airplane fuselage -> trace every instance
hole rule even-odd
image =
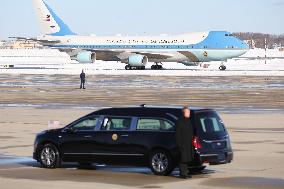
[[[213,31],[209,32],[200,32],[171,36],[106,36],[102,37],[92,36],[80,36],[76,35],[64,36],[56,36],[46,35],[41,39],[60,40],[60,43],[54,44],[50,44],[49,46],[54,48],[71,49],[78,49],[88,51],[102,51],[104,50],[118,52],[117,56],[106,58],[106,55],[101,59],[105,60],[114,61],[126,59],[131,54],[137,53],[146,55],[150,53],[158,54],[157,56],[149,57],[149,62],[183,62],[181,61],[196,62],[223,61],[232,58],[240,56],[247,52],[248,48],[247,44],[241,40],[224,31]],[[159,57],[159,53],[163,53],[163,56]],[[100,59],[99,55],[96,59]]]

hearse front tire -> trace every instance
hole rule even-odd
[[[168,152],[164,150],[155,150],[151,153],[150,158],[150,162],[149,162],[151,170],[155,175],[166,176],[172,173],[174,166],[172,157],[169,152]]]
[[[55,145],[51,144],[45,144],[41,149],[39,152],[39,161],[41,165],[45,168],[54,169],[59,167],[61,163],[61,159],[59,151]]]

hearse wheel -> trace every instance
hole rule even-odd
[[[56,168],[60,166],[61,160],[60,154],[57,148],[57,147],[52,144],[45,144],[41,150],[40,149],[39,156],[39,161],[44,168],[49,168],[51,169]]]
[[[171,156],[167,151],[163,150],[156,150],[152,152],[150,156],[150,167],[152,171],[155,175],[160,175],[165,176],[170,174],[173,170],[174,169],[172,157]]]

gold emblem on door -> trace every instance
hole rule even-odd
[[[112,137],[113,142],[114,141],[118,140],[118,135],[117,134],[113,134]]]

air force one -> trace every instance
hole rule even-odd
[[[237,38],[230,33],[225,31],[214,31],[190,33],[172,36],[131,36],[82,36],[73,32],[55,12],[51,9],[47,3],[42,0],[33,0],[43,35],[36,38],[20,38],[20,39],[37,41],[43,45],[52,48],[56,48],[69,54],[71,58],[76,60],[80,63],[93,63],[97,60],[110,61],[117,61],[126,64],[125,70],[138,69],[144,69],[147,63],[152,63],[151,69],[163,69],[162,62],[177,62],[186,65],[190,65],[194,63],[198,63],[214,61],[221,61],[220,70],[225,70],[226,66],[222,63],[229,59],[238,57],[246,53],[249,49],[248,45],[243,41]]]

